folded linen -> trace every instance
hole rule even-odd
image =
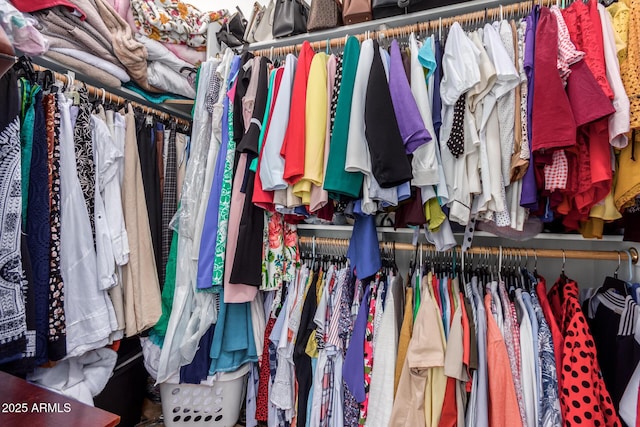
[[[123,83],[131,81],[130,77],[125,70],[117,65],[104,60],[83,50],[63,48],[51,48],[51,51],[58,52],[87,63],[88,64],[103,70],[119,79]]]
[[[194,48],[184,45],[172,43],[165,42],[161,42],[164,46],[181,59],[193,65],[198,65],[206,61],[206,50],[198,50]]]
[[[150,84],[167,92],[173,93],[184,96],[190,99],[195,99],[195,90],[191,85],[186,77],[170,68],[170,67],[160,62],[154,61],[149,63],[148,70],[148,79]]]
[[[187,62],[179,58],[161,43],[151,39],[141,34],[137,33],[134,37],[143,44],[147,50],[148,56],[148,61],[155,61],[160,62],[166,65],[176,72],[180,73],[183,67],[192,68],[193,66]]]
[[[120,87],[120,80],[116,77],[103,70],[77,59],[61,53],[53,51],[49,51],[45,56],[64,65],[70,69],[90,77],[102,85],[108,87]]]
[[[120,17],[109,3],[105,0],[94,0],[101,17],[105,25],[110,31],[115,55],[118,57],[129,73],[132,79],[144,87],[148,84],[146,70],[147,52],[144,46],[133,37],[133,33],[131,29],[124,19]]]
[[[118,14],[120,16],[128,23],[134,33],[137,31],[133,14],[130,3],[130,0],[107,0]]]
[[[120,62],[115,56],[112,48],[110,44],[106,44],[97,39],[90,33],[81,28],[76,26],[65,18],[64,14],[56,8],[54,8],[34,13],[39,21],[42,33],[52,39],[55,37],[72,42],[97,56],[110,62]]]

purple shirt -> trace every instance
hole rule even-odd
[[[406,153],[411,154],[419,147],[430,141],[432,137],[426,129],[415,101],[407,78],[397,40],[393,40],[391,46],[391,54],[389,76],[389,88],[398,125],[405,147]]]
[[[527,82],[528,93],[527,104],[527,126],[530,155],[529,166],[525,175],[523,178],[520,205],[525,208],[528,208],[534,211],[538,209],[538,205],[537,188],[534,171],[535,166],[534,159],[534,154],[531,150],[532,144],[532,120],[533,102],[534,80],[535,35],[539,17],[540,8],[537,4],[526,18],[527,26],[525,36],[525,45],[524,66],[528,81]]]

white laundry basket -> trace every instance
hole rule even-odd
[[[164,383],[160,384],[160,389],[164,422],[166,427],[180,427],[184,426],[205,427],[234,427],[238,420],[245,395],[248,367],[244,366],[233,372],[220,374],[211,384],[178,384]]]

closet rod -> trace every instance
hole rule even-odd
[[[523,2],[480,10],[450,17],[430,20],[409,25],[380,30],[374,30],[352,35],[360,41],[370,38],[391,38],[407,36],[413,32],[417,33],[424,32],[436,33],[451,26],[454,22],[458,22],[462,25],[475,23],[479,24],[489,20],[519,16],[529,13],[533,5],[550,6],[558,3],[554,0],[536,0]],[[285,46],[259,49],[252,52],[258,56],[267,56],[274,55],[281,56],[300,51],[302,43]],[[347,36],[311,42],[311,46],[317,50],[325,49],[328,43],[330,48],[344,46]]]
[[[89,95],[90,96],[97,100],[105,99],[120,106],[124,106],[126,102],[130,102],[132,106],[141,109],[146,114],[152,114],[164,120],[171,119],[175,120],[178,124],[189,127],[191,125],[190,121],[173,116],[170,114],[147,106],[118,95],[113,94],[101,88],[87,84],[79,80],[74,80],[82,85],[86,88]],[[52,71],[56,80],[59,80],[66,84],[68,83],[68,76],[54,71],[36,64],[33,64],[34,70],[39,71]]]
[[[632,247],[627,249],[628,252],[623,251],[601,251],[579,250],[547,249],[519,248],[502,247],[502,255],[509,256],[517,255],[546,258],[596,260],[625,261],[630,257],[633,264],[638,264],[639,254],[636,248]],[[322,246],[331,246],[345,248],[349,246],[349,240],[345,239],[323,238],[317,237],[301,236],[298,243],[309,246],[314,244]],[[411,251],[416,251],[416,246],[408,243],[382,242],[379,247],[386,249],[395,248],[396,250]],[[467,252],[471,254],[486,255],[488,254],[496,256],[500,254],[500,247],[480,247],[471,247]],[[424,249],[433,249],[434,245],[429,245],[421,244]],[[460,252],[461,248],[457,245],[456,252]]]

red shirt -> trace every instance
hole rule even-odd
[[[546,320],[549,326],[552,336],[557,372],[561,374],[562,364],[562,349],[564,340],[559,327],[547,295],[546,283],[544,278],[538,276],[538,283],[536,287],[536,293],[537,295]],[[558,379],[560,382],[560,375],[558,375]]]
[[[609,99],[613,99],[613,93],[606,76],[606,69],[604,53],[604,46],[602,29],[596,1],[589,0],[587,4],[580,2],[575,2],[561,12],[568,27],[571,39],[579,50],[585,52],[585,61],[604,93]]]
[[[305,160],[305,123],[306,97],[307,85],[311,63],[315,54],[309,42],[305,41],[302,46],[297,65],[292,91],[292,96],[288,126],[283,143],[280,154],[285,160],[283,179],[291,185],[295,184],[301,179],[304,174]]]
[[[580,222],[588,219],[591,208],[597,203],[604,199],[611,189],[612,178],[610,148],[608,133],[608,118],[615,110],[610,100],[612,92],[607,80],[603,49],[602,31],[597,10],[594,16],[599,20],[594,23],[591,8],[598,7],[592,0],[589,7],[579,1],[563,11],[563,15],[572,40],[578,49],[585,52],[584,60],[572,65],[567,86],[567,92],[578,129],[576,146],[572,156],[568,156],[569,168],[573,172],[571,188],[565,194],[569,202],[565,208],[567,212],[563,222],[568,229],[578,229]]]
[[[546,8],[542,8],[536,32],[534,62],[535,73],[533,99],[532,133],[533,137],[531,142],[533,151],[553,149],[573,146],[576,141],[576,127],[570,104],[557,68],[558,46],[558,28],[555,16]]]
[[[559,376],[560,402],[563,419],[567,425],[581,425],[617,427],[622,425],[614,407],[612,400],[603,380],[597,358],[595,344],[579,302],[579,289],[575,282],[568,280],[556,282],[549,293],[550,298],[561,301],[561,312],[556,313],[564,340],[562,351],[562,369]]]

